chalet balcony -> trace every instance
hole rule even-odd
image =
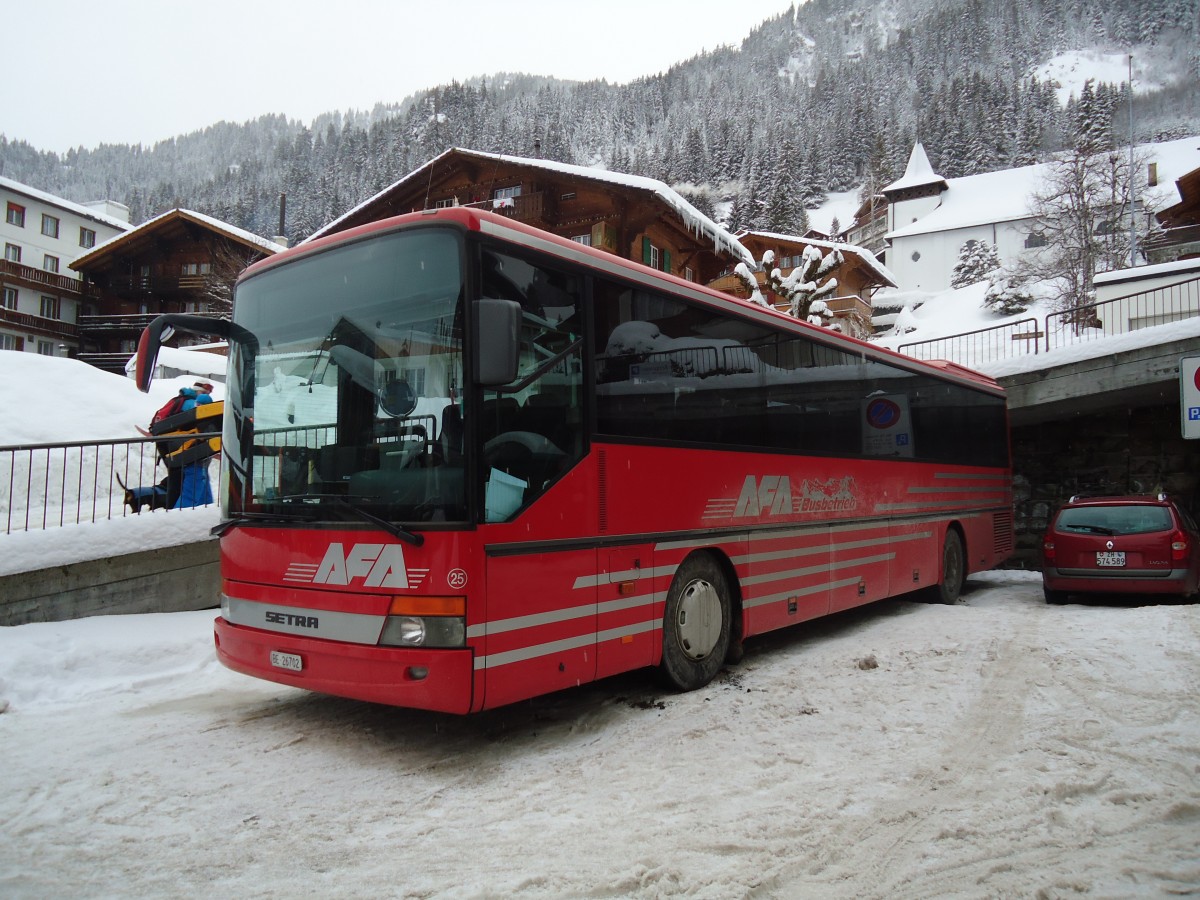
[[[1187,225],[1163,230],[1153,238],[1143,241],[1141,248],[1150,263],[1154,264],[1182,259],[1194,258],[1200,256],[1200,225]]]
[[[545,224],[551,224],[547,218],[553,213],[545,198],[545,192],[533,192],[515,197],[492,201],[484,204],[484,208],[492,208],[496,213],[526,224],[540,225]]]
[[[82,351],[77,354],[77,360],[93,366],[99,369],[125,376],[125,366],[133,354],[129,352],[90,352]]]
[[[82,282],[78,279],[24,265],[6,259],[0,261],[0,276],[7,282],[16,282],[18,286],[22,285],[73,297],[80,297],[83,287]]]
[[[732,273],[726,273],[707,283],[708,288],[745,299],[745,286],[741,279]]]
[[[19,312],[5,308],[0,308],[0,322],[7,326],[21,329],[32,334],[76,341],[79,336],[79,330],[75,324],[67,322]]]
[[[163,313],[161,312],[114,315],[79,315],[79,333],[91,337],[126,335],[136,337],[156,318]],[[191,314],[216,320],[223,317],[220,313],[193,313]]]
[[[201,275],[185,276],[152,276],[131,275],[127,276],[110,276],[103,287],[89,283],[85,291],[89,298],[96,298],[105,294],[126,298],[141,298],[149,296],[166,297],[192,297],[206,286],[208,276]]]

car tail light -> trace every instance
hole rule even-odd
[[[1185,562],[1188,557],[1189,544],[1187,534],[1181,530],[1176,530],[1171,537],[1171,554],[1172,562]]]
[[[1054,542],[1050,540],[1045,540],[1043,544],[1043,549],[1044,559],[1049,563],[1053,563],[1056,558],[1056,551]]]

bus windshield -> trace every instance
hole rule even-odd
[[[428,228],[386,234],[328,250],[253,275],[238,286],[234,314],[236,340],[230,350],[230,378],[225,422],[222,509],[225,519],[256,518],[338,521],[367,516],[390,522],[464,521],[467,511],[462,444],[463,312],[462,241],[454,229]]]

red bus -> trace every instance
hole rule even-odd
[[[250,267],[237,282],[232,322],[164,315],[147,329],[139,349],[139,384],[145,388],[164,327],[223,332],[230,341],[221,480],[222,608],[215,622],[216,655],[230,669],[283,684],[374,702],[458,713],[483,710],[634,669],[658,666],[671,686],[685,690],[705,686],[750,636],[921,588],[953,603],[967,574],[994,566],[1012,551],[1011,477],[1005,395],[994,381],[960,367],[922,363],[485,212],[459,208],[401,216],[303,244]]]

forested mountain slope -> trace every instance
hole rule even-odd
[[[287,194],[286,235],[296,241],[451,146],[600,166],[664,180],[731,226],[796,231],[806,227],[806,213],[826,191],[879,187],[901,174],[914,139],[921,139],[937,172],[951,177],[1030,163],[1070,143],[1080,99],[1062,105],[1054,84],[1037,69],[1064,52],[1083,50],[1134,53],[1141,74],[1135,81],[1136,138],[1142,141],[1200,133],[1200,0],[815,0],[766,21],[735,45],[699,55],[663,73],[624,85],[566,82],[502,72],[482,81],[444,85],[368,111],[332,112],[306,124],[270,114],[243,124],[222,123],[151,146],[110,145],[58,154],[38,151],[14,135],[0,136],[0,174],[75,201],[110,198],[128,204],[135,224],[176,205],[194,209],[263,235],[278,233],[279,194]],[[1089,87],[1087,110],[1112,124],[1115,141],[1128,141],[1126,85],[1100,82]]]

